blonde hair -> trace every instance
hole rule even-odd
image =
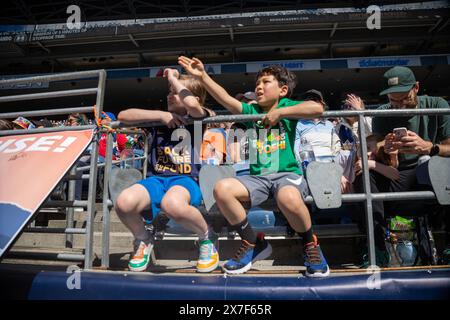
[[[203,86],[198,80],[191,76],[187,75],[180,75],[179,80],[185,85],[188,90],[192,92],[193,95],[199,98],[199,102],[203,107],[204,105],[206,100],[206,96],[207,94],[206,90]]]

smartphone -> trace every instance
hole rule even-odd
[[[397,140],[399,140],[403,137],[407,135],[407,128],[403,127],[399,127],[401,128],[395,128],[394,127],[393,132]]]

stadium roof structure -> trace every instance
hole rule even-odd
[[[87,21],[132,19],[191,16],[262,11],[310,9],[332,7],[349,7],[364,8],[368,6],[368,1],[359,0],[341,1],[324,0],[320,1],[306,0],[231,0],[227,1],[209,0],[155,0],[151,1],[135,0],[114,0],[110,1],[98,0],[73,0],[67,1],[57,0],[49,1],[27,0],[8,0],[2,2],[2,15],[0,19],[0,24],[28,24],[59,23],[67,18],[66,9],[69,5],[77,5],[82,9],[83,19]],[[412,1],[379,0],[376,5],[396,5]]]
[[[208,64],[244,64],[274,60],[286,61],[339,59],[411,56],[444,56],[450,54],[450,5],[448,1],[380,1],[381,19],[381,29],[368,30],[367,23],[369,15],[366,1],[323,1],[319,4],[310,0],[294,1],[177,1],[173,0],[144,2],[140,1],[20,1],[7,1],[3,6],[0,19],[0,75],[34,74],[96,69],[155,68],[176,65],[178,55],[196,56]],[[423,79],[433,79],[433,84],[445,85],[444,77],[449,66],[448,58],[444,57],[429,63],[422,59],[420,72]],[[319,78],[334,82],[336,87],[342,86],[348,76],[339,70],[327,72],[321,62],[316,73],[325,71],[326,75],[307,74],[313,79]],[[77,4],[81,10],[81,25],[79,29],[68,29],[66,21],[69,16],[66,12],[67,5]],[[384,65],[380,70],[360,73],[366,75],[366,87],[381,78]],[[235,87],[250,82],[243,78],[249,69],[238,68],[232,72],[241,73]],[[359,67],[342,62],[342,66],[336,65],[336,69],[354,69],[357,73]],[[224,75],[225,84],[230,85],[236,81],[236,75]]]
[[[369,16],[362,1],[350,1],[339,3],[328,1],[322,2],[322,8],[304,8],[312,5],[312,1],[159,1],[146,5],[141,1],[110,1],[108,5],[100,5],[107,1],[42,2],[21,0],[8,2],[3,6],[0,29],[0,69],[2,74],[28,72],[51,72],[98,68],[154,66],[172,64],[180,54],[195,55],[208,62],[225,62],[346,57],[359,56],[384,56],[404,54],[437,54],[450,52],[449,1],[435,1],[392,5],[388,0],[381,7],[381,29],[368,30],[366,22]],[[66,12],[67,4],[78,4],[82,12],[81,29],[69,30],[65,23],[69,16]]]

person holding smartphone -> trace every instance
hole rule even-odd
[[[398,192],[418,190],[420,188],[417,181],[416,174],[419,158],[426,156],[438,156],[450,157],[450,115],[414,115],[407,117],[374,117],[372,123],[373,134],[384,136],[384,150],[386,154],[398,153],[398,170],[400,175],[399,179],[392,180],[371,169],[370,174],[371,191],[375,193],[382,192]],[[423,95],[419,96],[419,83],[416,79],[412,70],[406,67],[397,66],[390,69],[384,74],[385,88],[379,95],[387,95],[389,102],[377,108],[382,110],[405,109],[423,109],[450,108],[448,103],[443,98]],[[373,212],[374,216],[376,249],[382,252],[386,250],[384,243],[385,227],[385,214],[404,212],[410,214],[421,213],[425,212],[418,203],[413,202],[393,201],[383,203],[383,201],[373,201]],[[355,192],[363,192],[362,181],[362,174],[355,179]],[[405,204],[411,204],[410,208],[405,208]]]

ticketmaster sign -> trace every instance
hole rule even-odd
[[[355,68],[383,68],[397,66],[421,66],[420,56],[402,56],[400,57],[392,57],[370,58],[351,58],[347,59],[348,67],[352,69]]]

